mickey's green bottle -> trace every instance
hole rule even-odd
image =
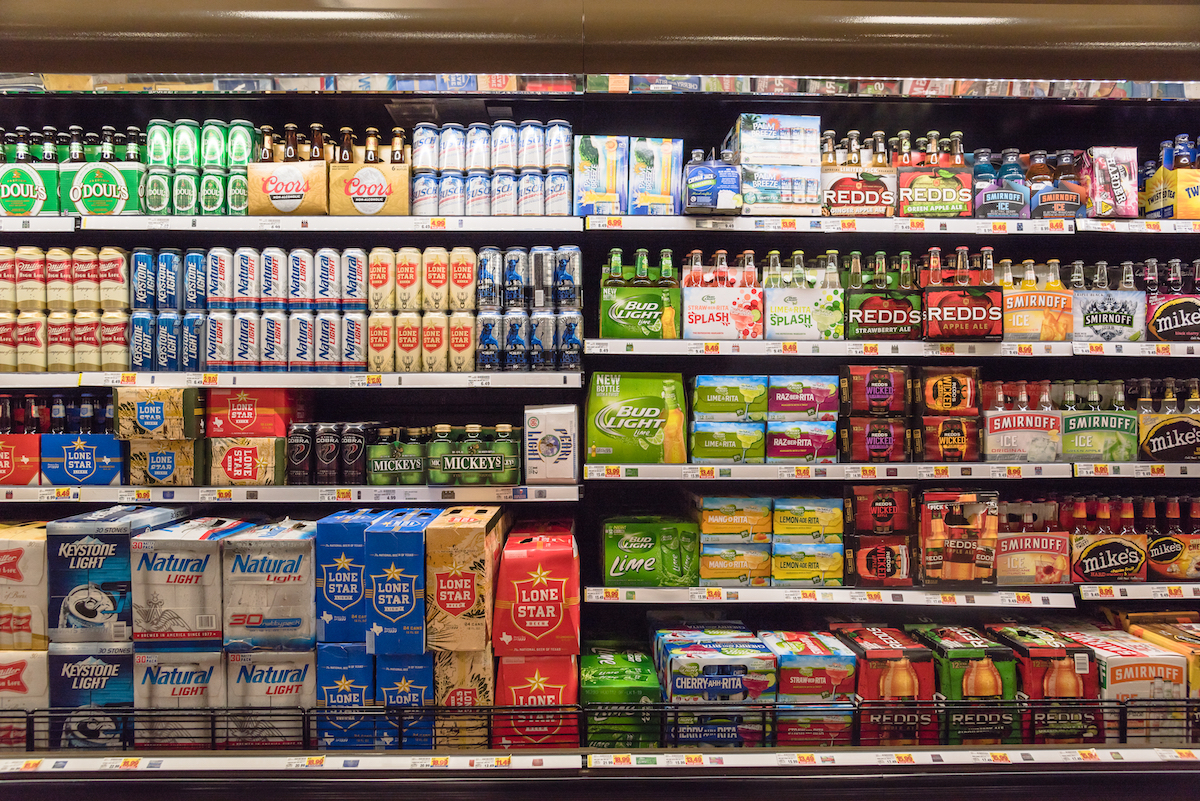
[[[405,441],[395,443],[397,452],[401,460],[399,482],[403,485],[421,485],[426,483],[426,446],[421,440],[421,428],[406,428],[405,433]]]
[[[492,450],[503,458],[502,469],[491,474],[490,479],[492,484],[499,485],[517,485],[520,480],[520,445],[513,437],[512,425],[508,424],[497,424],[495,440],[492,445]]]
[[[476,457],[483,453],[485,446],[481,437],[481,426],[477,424],[470,424],[465,427],[466,436],[458,451],[466,457]],[[466,485],[475,485],[485,483],[485,472],[475,469],[477,466],[474,459],[466,458],[458,475],[459,483]]]
[[[445,458],[451,454],[453,446],[450,438],[451,426],[446,424],[439,424],[434,427],[434,439],[428,444],[427,455],[428,483],[432,485],[446,485],[454,483],[452,476],[445,469]]]

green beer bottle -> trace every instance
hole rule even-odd
[[[402,443],[396,442],[396,452],[400,455],[402,468],[400,474],[399,483],[405,485],[422,485],[426,483],[426,448],[421,436],[424,429],[418,428],[405,428],[406,440]]]
[[[366,455],[367,469],[367,485],[380,486],[390,485],[393,479],[388,470],[388,466],[392,453],[392,430],[388,428],[380,428],[373,443],[367,447]]]
[[[481,436],[481,426],[477,424],[470,424],[465,427],[466,437],[460,444],[459,451],[464,457],[479,457],[485,450],[485,445]],[[459,477],[459,482],[464,485],[477,485],[485,482],[486,473],[478,469],[477,461],[469,458],[464,460]]]
[[[520,483],[520,449],[519,444],[513,437],[512,425],[508,424],[496,424],[496,434],[492,447],[493,452],[502,457],[502,469],[490,474],[490,483],[496,485],[515,485]]]
[[[435,433],[434,438],[428,445],[427,453],[428,483],[432,485],[448,485],[454,483],[452,476],[445,469],[445,458],[451,454],[454,443],[450,440],[451,425],[439,424],[434,427]]]

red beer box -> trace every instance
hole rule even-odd
[[[292,420],[304,420],[307,416],[307,396],[302,392],[286,389],[209,389],[207,411],[207,431],[209,437],[286,437]]]
[[[840,380],[840,387],[842,414],[850,416],[868,415],[878,417],[900,416],[909,414],[911,410],[910,397],[910,369],[905,366],[884,366],[850,365],[843,368]]]
[[[500,657],[528,655],[547,656],[577,655],[580,648],[580,572],[578,551],[574,537],[569,535],[509,535],[502,552],[498,572],[492,636],[493,652]]]
[[[936,689],[933,652],[898,629],[872,626],[848,626],[837,629],[836,633],[857,656],[857,692],[866,702],[861,711],[860,744],[866,746],[903,745],[937,745],[939,729],[937,715],[932,703],[924,704],[918,702],[932,701]]]
[[[924,299],[924,339],[929,340],[972,341],[1000,341],[1003,337],[1003,298],[1001,287],[967,286],[963,287],[942,288],[926,287]]]
[[[0,436],[0,485],[14,486],[40,485],[41,462],[40,457],[40,434],[14,434]]]
[[[855,463],[883,463],[906,462],[909,458],[907,418],[852,417],[844,421],[841,427],[842,456],[845,461]]]
[[[496,679],[496,705],[512,707],[557,707],[577,704],[579,692],[577,657],[573,655],[559,656],[507,657],[499,658]],[[579,748],[579,714],[570,710],[547,711],[534,709],[527,713],[497,714],[492,728],[491,747],[510,749]]]

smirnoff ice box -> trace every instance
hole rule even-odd
[[[317,521],[315,538],[317,638],[319,642],[353,643],[365,642],[367,626],[364,596],[365,532],[373,523],[391,514],[391,510],[358,509],[335,513]]]
[[[48,654],[44,651],[11,651],[0,653],[0,751],[8,749],[25,750],[27,733],[25,718],[19,715],[9,716],[5,710],[31,710],[48,708],[50,704],[48,684]],[[40,727],[34,736],[43,743],[46,735],[46,721],[40,720],[34,724]]]
[[[440,513],[438,509],[397,510],[368,527],[366,534],[366,640],[368,652],[380,655],[421,655],[426,649],[426,565],[425,530]]]
[[[47,526],[47,542],[49,589],[49,637],[52,642],[119,642],[131,639],[132,619],[130,538],[142,532],[162,526],[189,515],[188,509],[127,506],[115,506],[50,522]]]
[[[51,708],[75,710],[69,714],[54,717],[49,724],[49,748],[75,749],[118,748],[129,745],[133,733],[130,712],[133,706],[134,655],[132,643],[91,642],[73,643],[51,642],[48,653],[49,697]]]
[[[134,707],[140,711],[163,710],[155,713],[140,714],[135,722],[135,745],[140,748],[211,748],[214,742],[209,720],[203,716],[193,716],[186,710],[223,709],[226,705],[226,673],[221,650],[154,652],[143,652],[140,646],[135,646],[134,667]],[[218,723],[215,746],[222,747],[225,742],[224,727]]]
[[[375,705],[391,708],[406,708],[403,714],[385,713],[384,717],[376,719],[375,734],[375,748],[388,750],[403,749],[428,749],[433,747],[433,715],[421,715],[408,710],[431,705],[434,699],[434,656],[430,653],[418,655],[380,655],[375,658]]]
[[[47,629],[46,523],[31,523],[0,528],[0,652],[6,651],[45,650],[48,644]]]
[[[206,517],[182,522],[139,534],[131,539],[133,626],[133,641],[144,649],[220,650],[222,643],[221,619],[222,599],[220,540],[250,528],[253,524],[240,520]]]
[[[316,706],[316,671],[314,650],[295,652],[227,653],[226,680],[229,708],[239,712],[229,712],[227,738],[230,747],[300,747],[305,745],[303,721],[300,709],[310,709]]]
[[[1044,463],[1059,461],[1061,454],[1061,439],[1062,417],[1059,411],[989,411],[985,412],[984,461]]]
[[[225,648],[231,652],[266,651],[310,651],[316,643],[313,560],[313,545],[316,523],[286,519],[280,522],[259,526],[228,538],[221,544],[224,602],[223,628]]]
[[[488,647],[481,651],[461,652],[434,652],[434,705],[456,707],[488,707],[493,706],[495,685],[494,662],[492,651]],[[459,714],[439,716],[435,722],[435,738],[439,747],[458,748],[479,748],[488,746],[489,723],[487,709],[476,715],[465,711]]]
[[[342,644],[322,643],[317,646],[317,710],[316,727],[319,746],[328,749],[371,749],[374,744],[374,720],[371,716],[332,714],[328,710],[347,707],[359,708],[373,705],[375,696],[375,659],[367,653],[365,644]]]
[[[1146,317],[1146,292],[1122,290],[1075,290],[1072,313],[1073,337],[1075,342],[1143,341],[1147,338]]]

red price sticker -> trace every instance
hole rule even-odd
[[[232,489],[218,489],[216,493],[216,500],[232,500]]]
[[[781,345],[781,353],[794,355],[798,353],[798,342],[783,342]]]
[[[956,354],[955,343],[940,343],[939,348],[939,355],[948,356],[952,356]]]
[[[1016,592],[1014,595],[1014,600],[1016,604],[1025,605],[1031,605],[1032,601],[1031,594],[1027,592]]]
[[[1168,357],[1172,355],[1171,345],[1168,343],[1155,343],[1155,356],[1164,356]]]
[[[1115,598],[1114,587],[1106,585],[1097,587],[1097,596],[1101,598]]]
[[[857,231],[856,219],[844,219],[840,221],[840,231]]]
[[[899,754],[895,754],[896,764],[907,764],[911,765],[916,763],[913,754]]]
[[[1033,356],[1033,346],[1030,344],[1019,344],[1017,348],[1017,356]]]
[[[809,754],[796,754],[796,762],[800,764],[816,765],[816,759],[815,754],[807,753]]]
[[[1152,477],[1165,477],[1166,473],[1165,465],[1159,464],[1153,464],[1150,468],[1150,473]]]
[[[1009,465],[1007,468],[1007,477],[1011,479],[1018,479],[1022,478],[1022,468],[1018,465]]]
[[[863,345],[863,351],[864,355],[871,355],[875,356],[879,355],[879,347],[878,343],[867,343]]]
[[[449,767],[449,757],[432,757],[430,761],[431,768]]]
[[[218,383],[218,377],[217,373],[203,373],[201,377],[201,385],[207,387],[215,387]]]
[[[612,757],[612,764],[615,766],[632,766],[632,754],[614,754]]]
[[[1103,355],[1105,351],[1103,343],[1088,343],[1088,351],[1089,355]]]
[[[1145,223],[1145,230],[1148,232],[1161,232],[1162,228],[1160,222],[1156,220],[1147,220]]]
[[[433,218],[430,218],[430,230],[445,230],[447,226],[446,223],[446,218],[442,217],[437,217]]]
[[[1049,230],[1052,232],[1062,232],[1066,229],[1063,220],[1059,219],[1051,219],[1049,222]]]
[[[614,588],[603,588],[602,599],[605,601],[618,601],[620,597],[619,589]]]
[[[1093,465],[1093,476],[1109,476],[1110,474],[1109,464],[1098,463]]]
[[[796,220],[793,218],[784,218],[780,220],[780,230],[797,230],[797,225]]]
[[[810,601],[815,602],[817,598],[816,590],[801,590],[801,597],[802,601]]]
[[[1103,232],[1110,232],[1115,233],[1117,229],[1115,221],[1109,220],[1104,220],[1099,222],[1099,230]]]
[[[1008,754],[1000,752],[993,752],[989,754],[989,756],[992,763],[1010,764],[1010,759]]]
[[[1169,598],[1184,598],[1182,587],[1177,585],[1167,586],[1167,594]]]
[[[794,466],[794,478],[799,479],[807,479],[811,478],[811,467],[807,466]]]
[[[1008,234],[1008,223],[1001,221],[994,221],[992,224],[992,234]]]
[[[120,373],[119,384],[122,386],[135,386],[137,383],[137,373]]]
[[[908,222],[908,227],[910,231],[922,231],[926,230],[925,219],[910,219]]]

